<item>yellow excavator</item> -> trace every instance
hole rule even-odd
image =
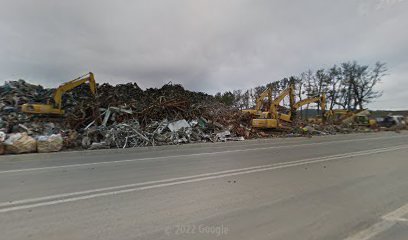
[[[283,91],[282,91],[280,95],[275,98],[271,103],[269,108],[269,112],[265,113],[267,114],[263,114],[258,118],[252,119],[252,127],[257,128],[277,128],[281,127],[281,124],[279,123],[280,115],[279,111],[278,113],[278,108],[281,101],[287,96],[289,96],[290,102],[290,104],[291,108],[294,104],[294,89],[293,85],[289,85],[289,87]]]
[[[354,111],[348,110],[338,109],[334,109],[336,110],[331,110],[326,113],[326,116],[328,120],[332,123],[337,124],[350,124],[369,127],[375,127],[377,124],[376,120],[372,119],[369,119],[370,112],[366,109]]]
[[[96,93],[96,84],[94,74],[91,72],[87,74],[71,81],[65,83],[61,85],[57,88],[53,94],[53,103],[48,102],[47,104],[42,104],[36,103],[32,104],[28,103],[21,106],[21,111],[25,113],[32,114],[56,115],[63,115],[64,111],[62,108],[62,95],[66,92],[71,90],[87,82],[89,82],[90,89],[93,95],[97,94]]]
[[[260,117],[263,113],[264,114],[268,112],[262,112],[262,108],[264,101],[264,100],[267,96],[268,100],[268,102],[271,103],[272,99],[272,88],[268,88],[263,92],[262,92],[258,98],[256,100],[256,104],[255,109],[246,109],[241,111],[244,113],[248,113],[254,116]]]
[[[274,119],[280,118],[281,113],[279,113],[278,108],[280,106],[280,102],[287,96],[289,96],[289,105],[291,109],[293,107],[295,103],[294,104],[295,99],[294,94],[294,87],[291,83],[288,88],[281,92],[281,94],[274,99],[270,107],[270,118],[276,118]]]
[[[326,114],[325,112],[326,108],[326,98],[325,94],[320,95],[322,96],[308,98],[295,103],[294,88],[291,84],[287,89],[282,92],[279,96],[272,101],[270,108],[269,114],[263,117],[257,118],[252,120],[252,127],[259,128],[278,128],[282,127],[281,122],[285,122],[289,123],[292,122],[293,114],[301,107],[308,104],[313,103],[320,103],[322,111],[322,117],[324,122]],[[290,109],[289,113],[282,113],[278,111],[279,103],[287,96],[289,96],[290,102]]]
[[[308,104],[315,103],[320,103],[321,110],[322,114],[322,119],[324,122],[326,115],[326,96],[324,93],[320,96],[318,96],[305,99],[302,100],[293,104],[292,110],[288,113],[290,114],[281,114],[279,115],[279,119],[284,121],[286,122],[290,122],[293,120],[293,116],[292,113],[294,113],[301,107]]]

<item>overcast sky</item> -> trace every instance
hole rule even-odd
[[[386,62],[390,72],[379,87],[384,91],[383,97],[369,107],[376,109],[408,109],[408,0],[193,0],[72,0],[68,1],[48,0],[0,0],[0,81],[22,79],[52,87],[90,71],[95,72],[97,82],[122,83],[132,81],[137,82],[142,88],[159,86],[170,81],[183,84],[187,89],[204,91],[212,94],[218,91],[249,88],[297,74],[308,69],[315,69],[357,59],[359,63],[372,65],[377,61]]]

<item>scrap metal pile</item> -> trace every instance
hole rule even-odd
[[[55,89],[49,89],[28,83],[23,80],[6,82],[0,89],[0,153],[47,152],[64,149],[81,148],[91,149],[104,148],[123,148],[199,142],[210,142],[234,140],[241,140],[255,136],[256,132],[250,128],[250,120],[248,115],[218,102],[210,95],[204,93],[185,90],[181,85],[169,83],[160,88],[152,88],[143,90],[135,83],[121,84],[114,86],[106,83],[98,86],[96,96],[92,95],[89,90],[89,85],[84,84],[64,94],[63,99],[64,116],[47,116],[29,115],[21,112],[20,106],[25,103],[46,103],[50,100]]]
[[[227,106],[220,102],[213,96],[204,93],[185,90],[181,85],[169,83],[159,88],[151,88],[143,90],[135,83],[120,84],[115,86],[105,83],[97,86],[96,92],[91,90],[91,84],[81,84],[64,92],[61,99],[64,114],[60,115],[34,114],[23,111],[21,106],[41,103],[49,107],[57,89],[47,89],[41,86],[28,83],[23,80],[6,82],[0,89],[0,153],[52,152],[64,149],[84,149],[125,148],[203,142],[234,141],[260,137],[322,135],[360,131],[358,125],[312,123],[304,120],[298,116],[289,121],[290,111],[279,106],[280,97],[268,102],[275,105],[276,112],[270,113],[266,116],[276,115],[280,119],[275,119],[279,123],[272,126],[274,130],[257,127],[253,124],[255,120],[261,123],[266,120],[273,123],[273,119],[263,118],[254,119],[254,115],[264,115],[259,109],[247,111],[241,111],[236,108]],[[282,97],[286,96],[291,91],[283,91]],[[321,98],[313,98],[309,101],[321,101]],[[368,127],[363,127],[361,131],[367,131]],[[79,79],[75,79],[67,84],[73,83]],[[256,104],[259,108],[262,104]]]

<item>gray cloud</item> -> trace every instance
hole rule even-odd
[[[390,72],[379,87],[384,93],[383,97],[370,106],[374,108],[408,108],[405,90],[407,84],[408,50],[407,42],[408,38],[408,0],[316,0],[312,1],[296,0],[291,1],[243,0],[179,0],[171,1],[163,0],[143,1],[133,0],[103,1],[89,0],[85,1],[23,0],[0,0],[2,7],[0,11],[0,81],[22,78],[52,87],[88,71],[96,72],[97,81],[116,83],[134,81],[143,87],[159,86],[169,81],[183,84],[186,88],[214,93],[218,91],[253,87],[310,69],[315,69],[354,59],[365,64],[372,64],[378,60],[387,62]]]

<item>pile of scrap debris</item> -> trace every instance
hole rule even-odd
[[[286,89],[282,91],[272,99],[272,86],[263,91],[256,100],[256,104],[254,109],[245,109],[241,112],[251,115],[251,126],[256,129],[275,129],[290,132],[287,136],[321,135],[341,133],[360,132],[365,132],[383,130],[384,125],[388,129],[403,129],[407,127],[403,116],[396,116],[384,118],[387,121],[378,121],[370,117],[371,113],[368,109],[326,109],[326,94],[323,93],[319,95],[297,100],[294,93],[295,87],[292,82]],[[320,116],[306,120],[305,122],[302,116],[302,106],[307,106],[310,104],[317,104],[317,112]],[[289,98],[289,108],[281,104],[285,98]]]
[[[289,88],[274,99],[267,99],[270,105],[266,105],[267,112],[261,111],[265,96],[272,98],[268,90],[258,98],[255,109],[241,111],[235,108],[224,105],[208,94],[186,90],[181,85],[169,83],[159,88],[151,88],[143,90],[135,83],[120,84],[115,86],[105,83],[98,86],[93,77],[91,72],[86,78],[81,77],[63,84],[58,89],[47,89],[41,86],[28,83],[23,80],[6,82],[0,89],[0,153],[54,152],[64,149],[87,149],[126,148],[204,142],[237,141],[252,138],[283,136],[325,135],[370,130],[366,127],[360,127],[354,123],[342,124],[324,124],[320,122],[313,123],[302,120],[295,112],[300,106],[311,103],[325,103],[325,96],[310,98],[293,104],[292,110],[284,109],[278,104],[284,97],[291,96],[293,90]],[[348,119],[356,119],[360,115],[341,111],[333,111],[332,116],[339,115]],[[367,118],[363,118],[363,125],[368,126]]]
[[[236,109],[224,105],[216,101],[213,96],[204,93],[185,90],[181,85],[169,83],[160,88],[152,88],[143,90],[135,83],[121,84],[114,86],[106,83],[98,86],[96,96],[90,93],[88,84],[83,84],[65,93],[62,98],[62,105],[65,111],[64,116],[48,116],[28,114],[21,111],[21,106],[26,103],[41,103],[45,104],[51,100],[55,89],[46,89],[41,86],[31,84],[22,80],[6,82],[0,89],[0,154],[9,153],[46,152],[59,151],[63,149],[77,149],[124,148],[200,142],[237,141],[256,136],[256,132],[249,127],[249,116]]]

